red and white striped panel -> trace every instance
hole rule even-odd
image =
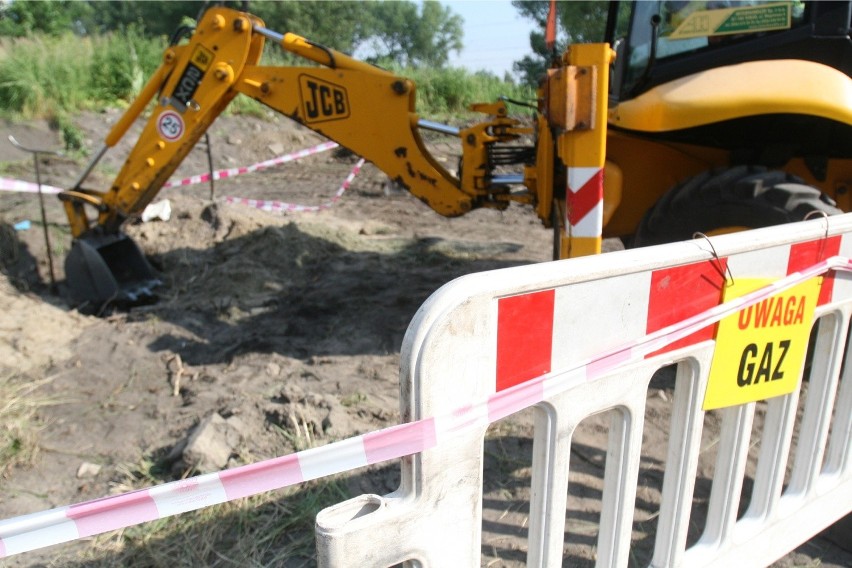
[[[729,276],[778,280],[834,256],[852,253],[852,239],[835,237],[759,250],[684,265],[622,275],[498,299],[495,391],[500,391],[544,374],[572,367],[609,349],[629,344],[652,333],[702,313],[720,304],[725,280]],[[712,324],[647,356],[652,356],[696,344],[714,337],[716,325]],[[832,301],[835,289],[835,276],[829,273],[822,284],[819,306]],[[843,294],[852,293],[852,283],[843,279]],[[589,333],[576,333],[585,328]]]
[[[603,169],[599,167],[568,167],[567,172],[567,188],[566,197],[567,205],[566,210],[567,222],[571,227],[571,237],[600,237],[602,233],[603,217]]]

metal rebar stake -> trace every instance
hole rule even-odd
[[[56,281],[53,263],[51,246],[50,241],[40,175],[39,160],[39,155],[54,155],[58,156],[62,154],[57,151],[46,150],[30,148],[21,144],[10,134],[8,138],[11,144],[22,151],[28,152],[33,154],[34,165],[36,178],[42,223],[49,268],[51,287],[51,292],[56,293]]]
[[[208,165],[210,190],[210,201],[214,201],[214,175],[213,164],[212,149],[210,141],[209,133],[205,133],[205,142]]]

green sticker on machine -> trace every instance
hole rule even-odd
[[[668,37],[668,39],[682,39],[698,37],[762,32],[774,30],[787,29],[791,27],[792,4],[788,2],[710,10],[702,10],[693,12],[686,17]]]

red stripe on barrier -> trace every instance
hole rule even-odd
[[[714,260],[687,265],[652,272],[646,331],[648,334],[701,313],[719,304],[721,300],[727,266],[727,259]],[[715,333],[714,324],[646,356],[651,357],[713,338]]]
[[[398,426],[364,435],[363,441],[365,453],[368,463],[373,464],[397,458],[402,455],[407,455],[424,451],[437,445],[436,427],[434,417],[416,422],[403,424]]]
[[[500,391],[551,371],[552,342],[555,293],[554,289],[539,292],[504,298],[498,301],[496,390]]]
[[[66,513],[67,517],[75,521],[80,538],[90,536],[160,518],[156,504],[146,489],[130,493],[70,506]],[[110,499],[108,504],[101,503],[105,499]]]
[[[566,199],[568,204],[568,212],[569,222],[573,225],[578,224],[603,198],[603,169],[595,174],[580,188],[574,192],[570,188],[566,195]]]
[[[219,479],[229,500],[253,495],[262,491],[267,491],[302,482],[303,478],[297,455],[292,454],[281,457],[231,470],[226,470],[219,473]]]
[[[806,268],[839,254],[841,239],[840,235],[828,238],[808,242],[791,244],[787,270],[788,275]],[[824,305],[832,300],[834,281],[834,271],[824,274],[819,296],[818,305]]]

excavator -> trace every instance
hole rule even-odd
[[[150,298],[159,279],[136,244],[121,230],[124,223],[140,214],[222,111],[239,95],[250,97],[365,158],[440,215],[459,216],[481,207],[504,209],[514,202],[533,208],[545,228],[553,230],[553,259],[600,253],[603,237],[620,237],[629,246],[644,246],[691,238],[697,231],[708,235],[802,220],[815,213],[829,215],[852,210],[852,42],[852,2],[793,2],[645,1],[610,3],[603,42],[571,45],[554,58],[538,86],[533,119],[525,122],[510,116],[505,99],[471,106],[484,117],[471,127],[458,128],[426,119],[416,113],[416,85],[409,79],[291,33],[276,33],[251,13],[219,6],[206,9],[194,28],[176,34],[143,90],[116,123],[73,187],[61,193],[74,240],[65,264],[67,288],[77,303],[131,303]],[[143,113],[149,118],[108,191],[88,189],[82,186],[102,155],[118,142]],[[458,173],[448,171],[426,149],[424,130],[457,138],[461,157]],[[306,61],[299,66],[270,66],[260,63],[267,41]]]

